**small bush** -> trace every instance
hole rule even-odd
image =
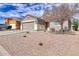
[[[78,20],[74,20],[73,23],[73,29],[76,31],[78,31]]]

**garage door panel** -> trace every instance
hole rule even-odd
[[[34,22],[27,22],[29,23],[24,23],[23,26],[23,30],[34,30]]]

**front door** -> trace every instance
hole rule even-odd
[[[45,22],[45,30],[48,30],[49,26],[49,22]]]

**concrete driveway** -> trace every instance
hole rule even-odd
[[[6,30],[4,31],[0,31],[0,36],[5,35],[12,34],[22,32],[24,31],[18,30]]]

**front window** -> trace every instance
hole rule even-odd
[[[54,22],[54,25],[60,25],[60,23],[58,22]]]

